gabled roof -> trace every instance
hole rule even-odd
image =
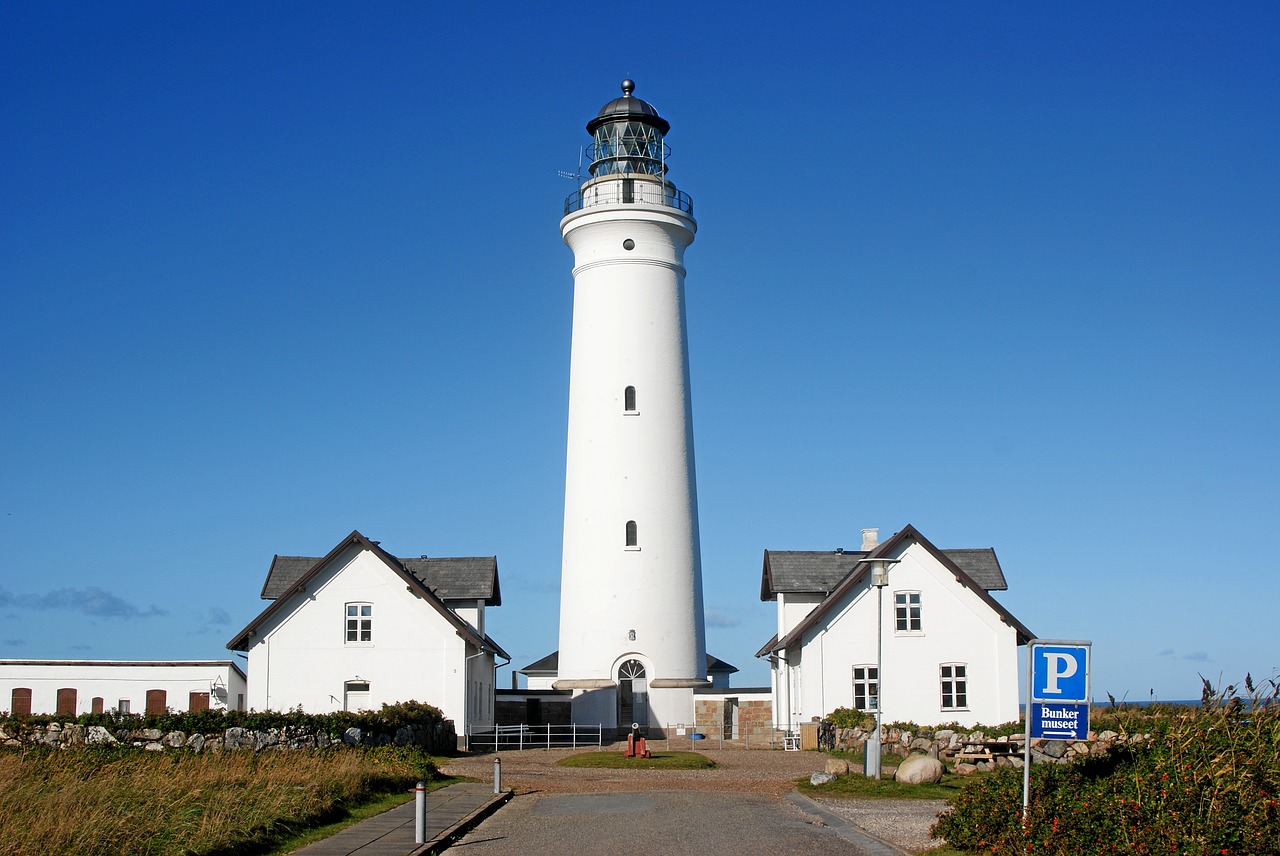
[[[528,665],[522,669],[518,670],[521,673],[527,674],[531,672],[538,673],[558,673],[558,649]]]
[[[830,594],[868,553],[863,551],[773,551],[765,550],[761,581],[761,601],[775,600],[777,593],[813,593]],[[949,549],[940,551],[985,591],[1007,590],[1007,583],[993,548]]]
[[[759,658],[767,656],[777,649],[778,637],[776,632],[761,649],[756,652],[755,656]]]
[[[736,673],[740,669],[710,654],[706,654],[707,672],[713,672],[729,674]]]
[[[777,593],[830,593],[854,568],[857,563],[868,554],[861,551],[773,551],[765,550],[761,584],[761,601],[774,600]]]
[[[438,558],[401,559],[405,567],[425,585],[429,587],[443,600],[485,600],[486,606],[501,606],[501,599],[496,557],[472,557]]]
[[[909,524],[869,553],[856,555],[856,566],[823,600],[782,639],[776,637],[756,654],[762,656],[785,649],[800,640],[807,631],[821,621],[846,593],[860,583],[869,574],[870,566],[866,559],[883,557],[893,552],[907,540],[913,540],[920,545],[953,574],[959,583],[972,591],[1016,631],[1018,644],[1023,644],[1036,637],[1005,608],[991,597],[984,588],[945,552],[938,549]],[[766,579],[769,556],[766,552]],[[849,554],[829,554],[836,556]]]
[[[397,559],[402,566],[443,600],[473,600],[484,599],[487,606],[501,606],[501,599],[496,557],[423,558]],[[261,593],[262,599],[274,599],[296,587],[299,580],[321,560],[314,557],[276,555],[273,559]]]
[[[519,673],[528,675],[533,674],[542,675],[558,673],[558,650],[547,655],[519,670]],[[731,674],[739,671],[736,667],[708,653],[706,659],[707,670],[722,673]]]
[[[971,548],[967,549],[945,549],[940,552],[959,567],[976,583],[985,591],[1004,591],[1008,587],[1000,564],[993,548]]]
[[[312,565],[300,574],[296,572],[299,561],[305,561],[304,557],[275,557],[272,564],[273,572],[281,558],[290,560],[282,564],[282,575],[279,580],[292,579],[287,586],[273,585],[272,603],[239,632],[227,645],[230,650],[245,651],[248,647],[248,641],[259,625],[281,608],[287,599],[286,595],[304,590],[306,584],[345,549],[354,546],[370,552],[404,580],[410,590],[419,596],[433,608],[467,641],[479,648],[509,659],[509,655],[487,636],[483,636],[445,604],[441,596],[437,594],[418,576],[410,571],[403,562],[357,531],[354,531],[323,557],[312,561]],[[494,590],[496,595],[496,560],[494,560]],[[266,598],[267,586],[263,586]],[[268,585],[272,585],[269,574]]]

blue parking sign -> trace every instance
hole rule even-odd
[[[1030,701],[1089,703],[1090,699],[1089,675],[1090,669],[1090,642],[1050,642],[1034,640],[1030,643],[1031,673]]]

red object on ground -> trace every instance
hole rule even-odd
[[[651,758],[651,753],[647,749],[645,737],[637,737],[634,733],[627,736],[627,747],[624,753],[624,757],[631,758],[637,757],[646,758]]]

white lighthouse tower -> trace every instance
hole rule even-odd
[[[668,124],[648,102],[633,96],[634,82],[623,80],[622,96],[607,103],[586,126],[592,137],[589,177],[567,201],[559,229],[574,254],[574,295],[557,689],[573,689],[573,721],[628,728],[635,722],[655,732],[668,723],[694,722],[693,688],[707,685],[699,538],[684,292],[684,253],[697,231],[690,198],[666,179]]]

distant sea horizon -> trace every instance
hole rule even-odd
[[[1117,698],[1114,706],[1118,708],[1123,707],[1147,707],[1155,704],[1180,706],[1201,707],[1201,699],[1165,699],[1159,698],[1139,700],[1128,700]],[[1101,700],[1095,699],[1091,702],[1091,706],[1097,708],[1107,708],[1112,706],[1111,701],[1104,696]],[[1019,706],[1025,711],[1026,703],[1022,702]]]

